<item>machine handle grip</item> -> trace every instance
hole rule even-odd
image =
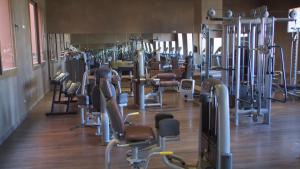
[[[175,152],[167,151],[162,151],[164,152],[159,152],[160,155],[173,155],[174,153]]]

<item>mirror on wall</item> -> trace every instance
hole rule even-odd
[[[77,51],[85,52],[92,58],[93,62],[103,64],[109,64],[113,66],[122,62],[133,63],[136,59],[136,50],[139,49],[143,50],[147,61],[158,55],[163,60],[171,60],[175,57],[182,66],[185,61],[186,56],[192,56],[198,60],[200,50],[199,44],[195,44],[195,42],[199,41],[199,34],[191,33],[117,33],[95,34],[85,34],[63,33],[51,33],[47,35],[48,47],[48,54],[50,62],[50,69],[56,70],[65,66],[58,61],[62,60],[62,63],[66,58],[66,54],[70,51]],[[197,35],[197,40],[194,39]],[[201,64],[196,62],[195,62],[195,64]]]

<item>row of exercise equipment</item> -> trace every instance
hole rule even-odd
[[[97,66],[92,66],[93,61],[97,60],[93,52],[69,52],[66,62],[67,73],[60,72],[56,73],[51,82],[54,87],[51,111],[48,115],[56,114],[53,109],[55,104],[67,104],[66,114],[70,114],[69,109],[70,104],[76,99],[81,117],[81,127],[96,127],[96,136],[101,136],[102,143],[107,146],[105,153],[105,169],[111,169],[114,160],[111,156],[113,148],[131,148],[124,155],[132,168],[137,169],[147,169],[153,156],[160,156],[167,168],[176,169],[232,169],[232,155],[230,145],[230,107],[235,117],[234,125],[239,125],[239,114],[251,115],[254,121],[258,121],[260,116],[263,116],[262,123],[271,124],[271,111],[272,101],[285,102],[288,94],[297,95],[296,88],[289,89],[286,76],[284,50],[274,41],[275,31],[275,23],[280,22],[296,22],[294,10],[290,11],[288,18],[280,18],[270,17],[266,7],[262,7],[253,11],[252,16],[233,16],[231,11],[226,12],[226,17],[215,17],[215,10],[208,11],[208,18],[213,21],[223,21],[222,30],[211,28],[206,26],[202,27],[206,38],[207,38],[205,60],[203,67],[204,71],[204,78],[201,78],[200,107],[200,115],[198,153],[198,163],[194,165],[189,165],[181,158],[167,148],[168,142],[180,140],[180,123],[172,114],[158,113],[155,117],[155,131],[152,127],[134,124],[130,121],[129,116],[139,116],[139,112],[128,113],[124,111],[124,107],[128,105],[128,99],[129,95],[122,90],[122,78],[128,78],[133,89],[135,104],[139,105],[139,109],[146,113],[146,107],[155,106],[163,107],[163,93],[166,88],[175,88],[188,100],[193,100],[194,96],[195,82],[193,78],[194,67],[193,56],[186,56],[184,64],[179,66],[180,76],[174,72],[176,66],[164,67],[159,52],[151,54],[141,49],[135,49],[133,60],[125,62],[124,60],[107,63],[103,61],[99,61]],[[297,86],[297,63],[298,52],[299,28],[295,28],[296,32],[292,33],[293,39],[291,57],[291,65],[290,86]],[[214,54],[212,51],[211,38],[210,33],[214,31],[222,32],[223,45]],[[284,98],[277,98],[273,95],[275,83],[282,88]],[[279,52],[281,70],[275,72],[275,60],[278,48]],[[145,87],[152,88],[151,93],[145,94]],[[67,101],[61,101],[61,94],[66,95]],[[57,88],[59,86],[59,100],[56,100]],[[274,80],[277,76],[276,72],[280,72],[278,82]],[[155,73],[148,73],[152,70],[159,70]],[[216,67],[212,64],[214,59]],[[202,77],[202,69],[199,73]]]
[[[202,98],[201,118],[204,123],[200,125],[199,142],[199,152],[198,163],[193,166],[186,165],[185,161],[167,148],[167,144],[172,141],[179,141],[180,137],[180,122],[176,120],[172,114],[162,113],[158,113],[155,117],[155,132],[151,127],[132,124],[129,120],[129,116],[136,116],[140,114],[139,112],[127,113],[122,110],[128,103],[128,94],[123,92],[121,84],[122,77],[121,70],[115,70],[108,64],[100,64],[96,67],[91,66],[92,55],[88,56],[88,51],[82,52],[78,51],[73,53],[69,52],[66,62],[69,73],[58,72],[52,79],[52,83],[54,86],[53,105],[57,103],[55,99],[56,97],[57,87],[59,87],[60,95],[63,93],[68,97],[68,102],[74,102],[76,100],[81,117],[81,127],[94,127],[96,130],[96,135],[100,137],[102,145],[107,145],[105,156],[105,167],[108,169],[112,168],[111,164],[113,160],[111,156],[112,147],[127,148],[132,148],[123,156],[128,156],[127,160],[132,168],[137,168],[146,169],[150,164],[150,160],[155,156],[161,156],[164,163],[168,168],[177,169],[212,167],[218,169],[231,169],[230,135],[229,118],[229,98],[227,88],[220,82],[208,79],[203,88]],[[136,50],[137,58],[134,63],[132,76],[136,103],[140,105],[140,109],[144,111],[146,106],[162,106],[163,97],[162,96],[165,88],[174,88],[185,93],[188,100],[194,96],[189,92],[185,81],[190,81],[194,83],[193,76],[193,57],[186,57],[185,68],[183,71],[183,77],[177,77],[177,75],[171,72],[160,72],[153,76],[148,76],[145,59],[145,53],[141,50]],[[154,90],[145,96],[145,85],[151,86]],[[156,104],[147,102],[155,97],[159,98]],[[71,72],[75,82],[69,81]],[[217,135],[210,134],[214,129],[214,133],[224,133]],[[212,125],[211,120],[220,126]],[[67,106],[67,113],[69,110],[69,106]]]

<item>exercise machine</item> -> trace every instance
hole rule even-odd
[[[183,78],[180,83],[179,91],[184,97],[185,101],[192,101],[194,100],[195,84],[195,80],[193,78],[193,68],[194,64],[193,60],[193,56],[188,56],[184,59],[186,60],[184,65],[185,69],[185,70],[183,74]]]
[[[229,101],[229,97],[228,90],[226,85],[220,81],[216,79],[209,78],[202,83],[200,97],[201,106],[199,136],[199,155],[198,168],[202,168],[225,169],[232,169],[232,155],[230,145],[230,118]]]
[[[127,160],[132,168],[139,169],[147,169],[150,161],[153,156],[162,156],[162,159],[167,168],[174,169],[184,169],[193,168],[202,169],[200,168],[228,169],[232,169],[232,155],[230,149],[230,122],[229,101],[228,90],[226,86],[219,81],[213,79],[209,79],[203,83],[201,97],[201,122],[199,133],[199,159],[196,166],[187,166],[183,160],[171,151],[167,151],[166,144],[171,141],[179,141],[179,122],[174,119],[172,115],[164,114],[157,115],[155,119],[155,126],[157,130],[157,137],[151,127],[138,125],[126,126],[126,120],[122,119],[117,103],[112,94],[114,89],[111,87],[110,80],[109,70],[106,70],[107,74],[103,80],[101,91],[105,97],[107,102],[107,108],[111,122],[113,133],[113,138],[107,146],[105,156],[105,169],[112,169],[112,160],[111,152],[114,147],[121,148],[132,148],[127,154]]]
[[[134,93],[135,100],[135,104],[139,105],[139,108],[143,110],[147,107],[154,106],[158,106],[162,107],[163,103],[163,92],[165,88],[171,87],[175,87],[178,89],[179,84],[177,80],[176,79],[176,74],[172,73],[163,73],[155,74],[157,75],[151,77],[147,77],[145,71],[145,64],[143,52],[142,50],[138,50],[137,52],[138,54],[137,59],[138,57],[135,68],[135,95]],[[145,94],[145,86],[151,86],[153,87],[153,91],[147,94]]]
[[[222,81],[229,87],[229,91],[231,95],[232,105],[234,107],[235,125],[239,125],[239,114],[251,115],[255,123],[259,120],[258,116],[263,116],[262,123],[267,124],[271,124],[271,110],[272,100],[276,101],[278,99],[272,98],[272,87],[274,75],[275,49],[280,48],[274,43],[275,27],[275,23],[280,22],[291,22],[295,20],[292,18],[280,18],[270,17],[266,6],[263,6],[252,11],[252,15],[245,17],[240,16],[234,17],[232,11],[227,11],[224,17],[215,17],[216,12],[212,9],[208,11],[208,16],[210,20],[219,21],[223,21],[223,27],[222,76]],[[281,65],[284,65],[283,60],[284,55],[281,47]],[[285,74],[284,66],[282,66],[282,72]]]

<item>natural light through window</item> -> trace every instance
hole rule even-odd
[[[43,25],[44,25],[44,21],[41,14],[40,14],[41,12],[39,8],[38,11],[38,20],[39,28],[38,26],[39,32],[39,36],[40,48],[40,52],[41,62],[45,62],[46,60],[46,54],[45,56],[46,51],[46,47],[45,40],[46,42],[46,37]]]
[[[181,48],[180,55],[183,55],[183,40],[182,33],[178,33],[178,47]]]
[[[159,48],[159,42],[157,41],[155,41],[155,49],[158,50]]]
[[[149,43],[145,44],[147,45],[147,51],[150,52],[151,52],[150,45]]]
[[[176,49],[176,42],[174,41],[171,42],[171,47],[175,49]]]
[[[169,41],[164,42],[166,43],[166,49],[167,49],[166,53],[169,53],[170,50],[169,45]]]
[[[12,25],[10,11],[10,5],[9,0],[0,0],[0,46],[1,56],[0,54],[2,65],[2,70],[6,70],[15,67],[14,56],[13,36],[12,33]]]
[[[153,52],[153,44],[151,42],[150,45],[151,52]]]
[[[188,33],[187,36],[187,54],[190,55],[188,54],[193,53],[193,34],[192,33]]]
[[[222,38],[214,38],[214,54],[222,45]]]
[[[165,42],[161,41],[159,42],[160,52],[161,53],[163,53],[164,49],[164,43]]]
[[[29,7],[30,24],[31,42],[32,60],[33,64],[39,64],[39,55],[40,57],[39,48],[38,29],[37,18],[36,3],[31,1],[30,0]]]

